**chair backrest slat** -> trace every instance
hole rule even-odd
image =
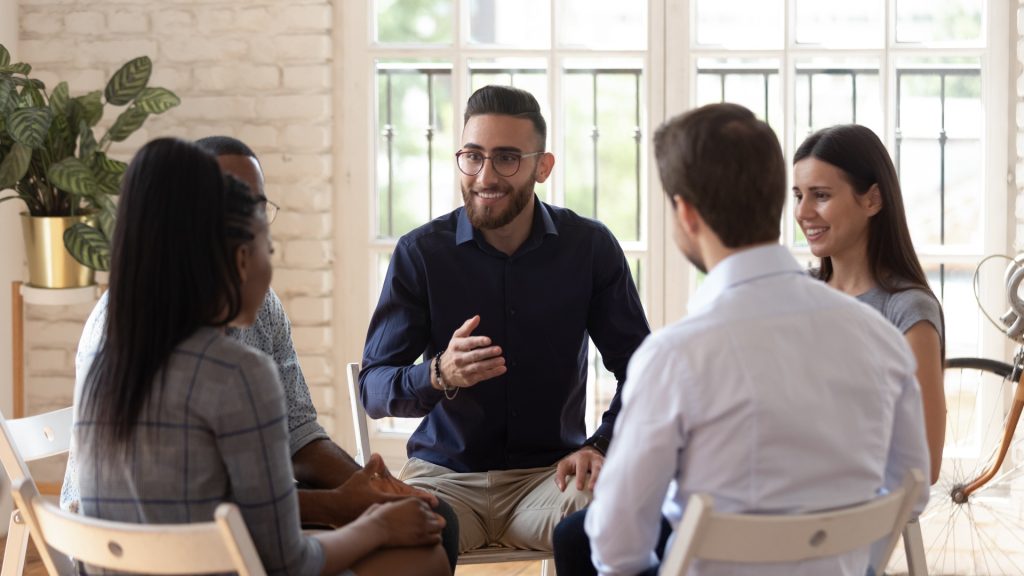
[[[370,455],[369,431],[366,412],[360,400],[358,376],[360,369],[359,363],[348,363],[346,371],[354,428],[357,451],[354,459],[361,465],[365,465]]]
[[[67,452],[71,442],[73,418],[73,407],[68,407],[43,414],[7,421],[0,412],[0,461],[12,485],[31,478],[27,462]],[[2,567],[0,571],[1,576],[22,576],[29,534],[22,514],[18,509],[12,513],[8,526],[8,539],[5,547]],[[45,560],[50,574],[67,571],[71,566],[62,561],[56,566],[48,556]]]
[[[119,571],[150,574],[166,574],[236,572],[247,575],[262,576],[264,571],[237,507],[229,502],[217,506],[216,521],[185,524],[139,524],[102,520],[65,512],[40,497],[31,479],[23,479],[15,485],[14,495],[20,509],[25,511],[29,525],[38,541],[43,541],[51,548],[88,564]]]
[[[26,463],[43,458],[67,452],[70,446],[72,430],[73,407],[67,408],[14,420],[6,420],[0,413],[0,460],[11,482],[28,477],[29,473]]]
[[[902,491],[856,507],[830,512],[785,516],[713,514],[696,554],[702,559],[745,562],[777,562],[791,560],[796,556],[807,559],[831,556],[865,546],[889,534],[899,512],[903,499]],[[743,542],[744,546],[737,548],[736,542]]]
[[[761,563],[793,562],[833,556],[858,549],[885,538],[884,556],[876,560],[876,573],[885,566],[924,486],[923,474],[918,470],[911,470],[898,491],[865,503],[841,509],[804,514],[784,515],[732,514],[713,512],[713,499],[705,494],[695,494],[689,499],[684,516],[677,529],[673,544],[661,565],[661,576],[683,576],[693,559],[754,564]]]

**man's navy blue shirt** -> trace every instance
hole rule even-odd
[[[629,359],[650,331],[625,256],[613,235],[602,223],[579,216],[569,210],[544,204],[535,197],[531,235],[511,257],[494,248],[472,227],[462,207],[403,236],[396,245],[376,310],[370,322],[360,377],[361,399],[370,417],[425,417],[408,442],[408,455],[460,472],[547,467],[580,447],[586,439],[584,418],[586,393],[588,336],[593,340],[618,382],[616,393],[595,434],[611,439]],[[448,345],[454,331],[475,314],[482,318],[473,335],[485,335],[502,348],[508,369],[505,374],[459,391],[452,401],[430,385],[430,361],[412,365],[419,358],[428,359]]]

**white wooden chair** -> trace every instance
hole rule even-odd
[[[458,559],[458,564],[463,565],[531,561],[541,561],[541,576],[554,576],[553,556],[552,552],[515,549],[497,546],[491,546],[461,553]],[[356,449],[355,460],[363,466],[371,454],[367,418],[364,408],[359,398],[359,386],[358,379],[360,368],[359,363],[349,363],[346,370],[356,443]]]
[[[39,547],[41,556],[51,576],[64,574],[51,549],[90,565],[133,574],[204,574],[237,572],[241,576],[266,576],[263,566],[237,506],[229,502],[218,505],[212,522],[181,524],[138,524],[101,520],[63,511],[40,496],[31,477],[15,482],[13,493],[17,506],[23,511],[35,542],[47,544]]]
[[[13,488],[18,481],[30,478],[29,470],[26,463],[69,451],[72,432],[73,408],[69,407],[37,415],[8,421],[0,413],[0,460]],[[11,514],[0,576],[20,576],[23,572],[29,534],[22,512],[18,507]]]
[[[705,494],[694,494],[689,499],[684,516],[677,529],[674,541],[661,566],[659,576],[684,576],[693,559],[757,564],[805,560],[837,555],[866,546],[885,537],[883,555],[876,560],[875,573],[881,574],[912,512],[912,508],[925,484],[923,474],[916,469],[909,472],[901,488],[893,493],[856,506],[831,511],[794,515],[728,514],[713,512],[713,499]]]
[[[928,576],[928,570],[920,524],[916,518],[907,523],[902,535],[908,571],[908,576]],[[881,571],[877,571],[879,575],[883,573]]]

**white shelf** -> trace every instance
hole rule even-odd
[[[95,302],[97,295],[97,284],[80,288],[52,289],[33,287],[22,283],[20,287],[20,292],[25,303],[37,305],[70,305]]]

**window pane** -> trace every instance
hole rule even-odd
[[[781,48],[783,44],[784,20],[784,6],[782,0],[697,0],[695,26],[697,44],[727,46],[731,48]]]
[[[582,46],[605,50],[614,49],[644,50],[647,46],[647,2],[634,3],[615,1],[596,2],[592,0],[561,0],[558,4],[561,12],[560,17],[559,41],[561,45],[575,47]],[[614,34],[608,34],[609,30],[614,30]]]
[[[947,143],[945,173],[944,241],[945,245],[964,245],[980,251],[983,247],[984,238],[982,229],[984,188],[983,179],[979,177],[980,168],[984,165],[981,141],[950,139]]]
[[[915,246],[934,245],[941,244],[941,178],[940,151],[937,142],[918,139],[904,139],[900,145],[900,181],[905,204],[908,223]]]
[[[472,43],[479,44],[539,48],[547,48],[550,43],[550,7],[549,0],[519,0],[515,2],[492,0],[469,0],[469,36]]]
[[[961,61],[942,63],[931,62],[924,63],[902,62],[897,70],[897,122],[896,159],[906,203],[908,220],[916,244],[957,245],[977,249],[982,246],[981,228],[983,223],[984,191],[978,176],[978,167],[983,165],[981,136],[982,116],[980,86],[980,67],[977,63],[966,65]]]
[[[982,317],[974,297],[973,284],[974,264],[925,264],[924,269],[931,288],[942,304],[945,324],[946,358],[979,356],[981,352],[980,347]]]
[[[697,65],[697,105],[719,102],[731,102],[742,105],[752,110],[759,119],[766,120],[777,134],[781,134],[783,112],[779,73],[779,63],[775,60],[727,59],[699,59]]]
[[[547,121],[551,121],[551,109],[548,99],[548,84],[546,60],[538,58],[496,58],[492,59],[474,59],[469,62],[469,68],[471,92],[487,85],[499,85],[514,86],[530,92],[537,100]]]
[[[453,0],[376,0],[376,37],[378,42],[387,43],[432,43],[436,44],[453,42]]]
[[[452,164],[452,86],[450,65],[444,64],[391,62],[377,64],[378,109],[377,116],[379,140],[377,155],[377,238],[395,238],[430,220],[433,214],[450,208],[451,191],[455,185]]]
[[[854,2],[847,0],[795,0],[796,18],[796,43],[801,44],[815,44],[836,47],[881,48],[884,44],[885,35],[884,24],[884,3],[880,0],[865,0]]]
[[[962,42],[983,40],[982,35],[983,9],[984,4],[982,0],[896,0],[896,41],[903,43],[934,42]]]
[[[952,137],[965,137],[979,139],[983,136],[984,118],[984,112],[981,99],[981,83],[980,68],[974,66],[973,69],[965,70],[959,74],[947,77],[945,85],[945,129],[947,134]]]
[[[624,62],[621,68],[589,67],[586,62],[568,62],[563,73],[565,126],[564,167],[574,175],[565,182],[565,206],[583,215],[600,220],[609,227],[620,241],[639,240],[641,232],[640,214],[641,194],[640,160],[642,147],[640,127],[642,72],[639,62]],[[603,67],[610,63],[603,59]]]
[[[797,144],[814,131],[837,124],[857,123],[870,127],[877,133],[882,133],[882,106],[877,61],[842,61],[815,59],[797,62],[795,78],[796,85],[795,100],[795,132]]]

